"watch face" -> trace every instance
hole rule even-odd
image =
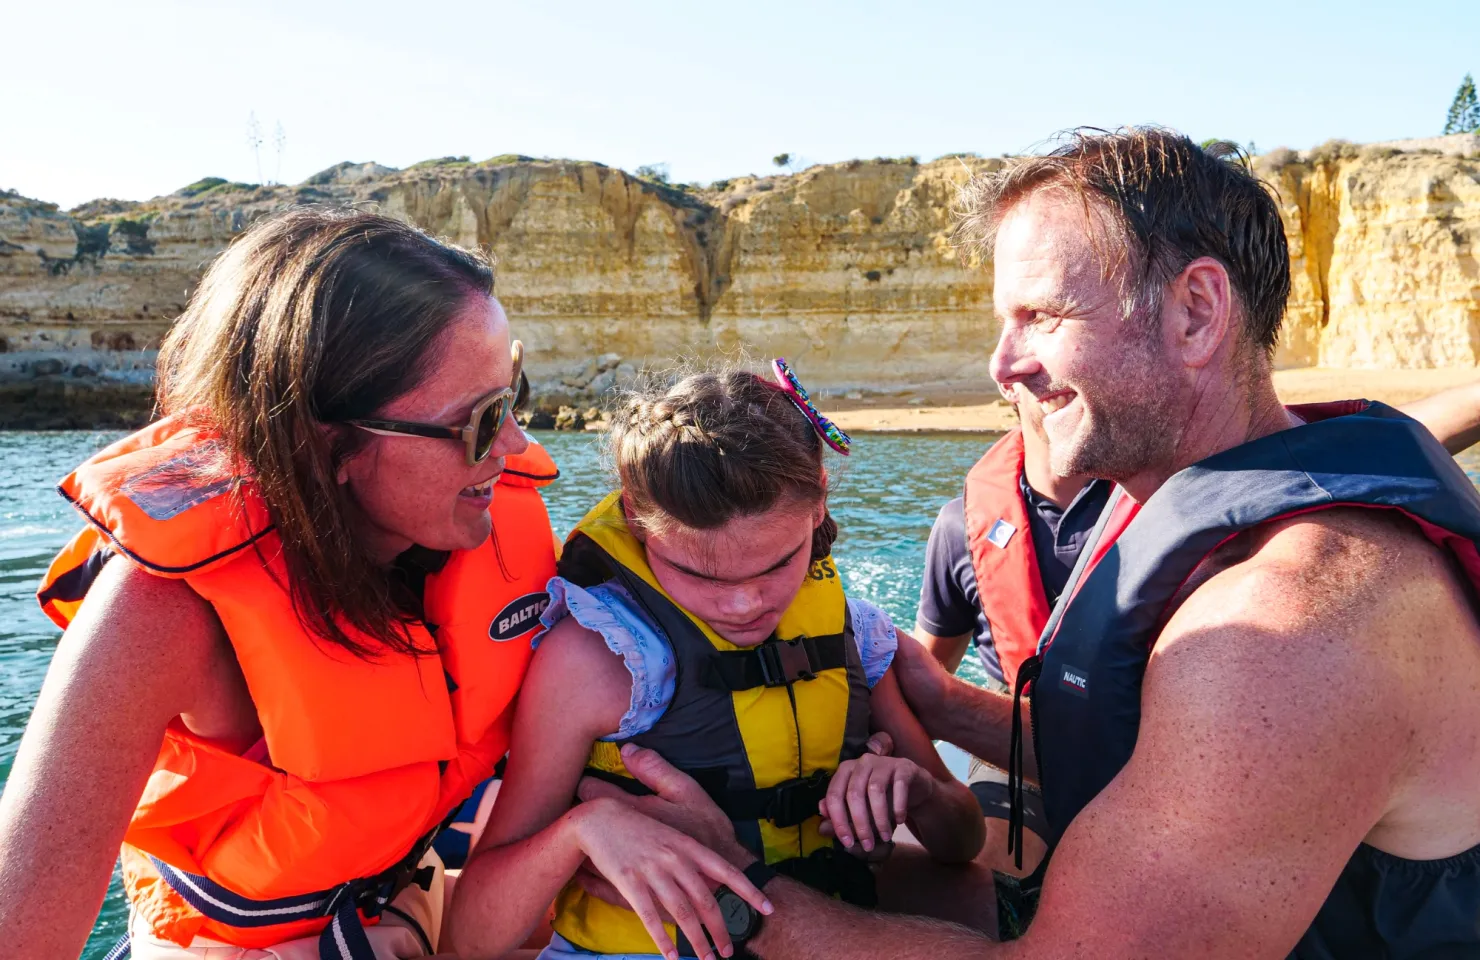
[[[731,891],[725,890],[718,893],[717,900],[727,931],[731,937],[742,938],[750,935],[755,913],[754,908],[739,896]]]

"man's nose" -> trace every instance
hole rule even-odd
[[[990,360],[990,374],[1005,394],[1016,383],[1039,372],[1041,367],[1028,345],[1025,327],[1006,321],[1002,326],[998,341]]]

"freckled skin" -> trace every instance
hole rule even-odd
[[[0,800],[0,942],[5,956],[58,960],[79,956],[104,897],[118,848],[155,760],[167,725],[178,718],[191,732],[239,752],[261,736],[256,714],[233,650],[211,607],[182,581],[160,579],[114,559],[106,567],[59,644]],[[459,491],[497,476],[505,455],[522,451],[528,442],[512,421],[502,429],[489,460],[469,468],[461,443],[421,438],[375,437],[339,474],[364,512],[361,535],[387,561],[414,541],[435,549],[476,548],[490,533],[487,511],[459,500]],[[509,383],[511,364],[507,319],[494,299],[477,297],[437,341],[424,381],[377,413],[378,417],[463,425],[476,400]]]
[[[339,475],[364,513],[365,536],[387,561],[414,543],[436,550],[473,549],[488,537],[492,522],[486,508],[457,496],[464,487],[485,485],[501,473],[505,456],[527,450],[528,442],[511,417],[504,424],[490,456],[480,464],[468,466],[463,443],[431,438],[368,435],[366,446],[345,464]],[[477,401],[510,382],[512,367],[508,322],[500,305],[492,297],[475,297],[437,340],[433,365],[421,383],[377,412],[379,418],[431,423],[457,427],[465,425]]]

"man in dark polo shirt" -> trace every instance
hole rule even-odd
[[[1010,694],[1017,667],[1038,637],[1107,501],[1114,484],[1082,476],[1058,478],[1049,467],[1041,410],[1034,405],[1018,411],[1022,427],[998,441],[972,470],[973,478],[985,471],[996,473],[999,482],[969,488],[942,508],[930,532],[915,637],[952,672],[958,669],[969,645],[974,644],[991,689]],[[998,872],[1025,875],[1035,868],[1043,852],[1041,798],[1030,786],[1026,791],[1023,870],[1005,853],[1010,802],[1006,772],[971,757],[967,780],[987,822],[987,840],[977,862]],[[979,490],[972,512],[981,515],[986,532],[975,552],[968,531],[966,500]],[[979,579],[976,567],[996,559],[996,570]],[[1001,644],[994,642],[992,619],[997,619]],[[1016,621],[999,615],[1010,610],[1020,614]],[[1010,643],[1000,633],[1015,633]]]

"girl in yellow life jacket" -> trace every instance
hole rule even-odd
[[[448,929],[455,949],[468,956],[495,956],[520,943],[556,894],[555,935],[542,960],[600,956],[732,956],[734,944],[713,892],[715,881],[726,913],[744,909],[735,893],[765,912],[755,886],[775,870],[861,906],[875,903],[869,860],[884,853],[895,828],[905,823],[936,860],[968,862],[983,844],[982,818],[968,789],[952,778],[904,700],[890,668],[898,634],[886,614],[867,602],[846,596],[830,549],[838,530],[826,507],[825,444],[847,453],[848,438],[818,414],[782,360],[767,379],[747,372],[701,373],[634,396],[616,418],[607,442],[621,486],[590,511],[567,541],[542,621],[545,625],[517,711],[507,773],[487,829],[458,883]],[[583,774],[645,791],[624,767],[619,747],[626,742],[651,748],[699,782],[731,819],[741,841],[768,865],[738,884],[720,878],[707,848],[652,820],[635,829],[632,809],[610,797],[570,806]],[[626,902],[615,906],[571,880],[587,859]],[[872,731],[888,732],[897,755],[877,755],[864,748]]]

